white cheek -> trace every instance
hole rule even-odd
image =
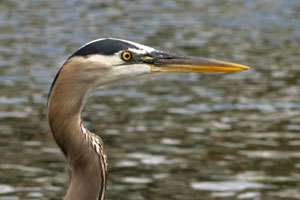
[[[100,71],[100,72],[97,76],[99,77],[98,78],[95,83],[95,86],[97,86],[111,82],[134,78],[146,74],[151,74],[151,66],[150,66],[146,64],[133,64],[131,65],[110,66],[112,67],[108,68],[107,67],[108,71]]]
[[[87,58],[88,61],[96,63],[101,64],[104,66],[109,66],[120,65],[124,63],[120,58],[120,56],[118,55],[113,55],[109,56],[105,55],[101,55],[95,54],[96,55],[92,55]]]
[[[120,78],[120,79],[127,78],[131,78],[136,77],[139,75],[141,75],[151,73],[151,66],[146,64],[134,64],[130,65],[122,65],[113,67],[111,72],[111,76],[117,79]]]

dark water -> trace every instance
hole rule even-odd
[[[168,74],[146,79],[138,79],[101,87],[92,94],[84,112],[84,117],[87,127],[101,136],[106,144],[109,161],[108,200],[137,200],[184,199],[188,200],[233,199],[273,200],[300,199],[300,16],[300,0],[294,0],[201,0],[181,1],[177,0],[109,1],[83,1],[1,0],[0,5],[0,190],[0,200],[37,199],[61,199],[66,189],[65,160],[51,138],[45,117],[45,106],[50,85],[61,62],[77,48],[89,40],[109,36],[132,40],[162,49],[188,55],[196,55],[238,62],[253,67],[249,71],[234,73],[212,74]]]

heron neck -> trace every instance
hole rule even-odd
[[[49,97],[48,104],[48,117],[50,126],[53,136],[59,147],[60,147],[67,158],[72,157],[77,157],[83,149],[87,148],[80,146],[83,145],[82,134],[80,134],[81,113],[85,97],[93,86],[93,79],[89,77],[89,79],[85,79],[86,73],[83,69],[83,65],[87,63],[82,63],[82,58],[77,58],[65,62],[63,66],[57,75],[57,77],[55,80],[54,85]]]
[[[58,145],[61,149],[67,158],[72,157],[78,154],[81,149],[78,149],[79,145],[82,144],[82,134],[80,134],[81,113],[83,105],[83,99],[87,92],[78,93],[77,91],[75,94],[74,90],[69,90],[69,91],[65,89],[66,85],[57,84],[53,90],[51,96],[49,100],[48,111],[48,118],[50,127],[54,138]]]
[[[81,113],[85,96],[86,96],[89,90],[88,86],[84,84],[74,87],[73,83],[68,80],[61,81],[63,80],[59,76],[57,82],[53,90],[49,100],[48,111],[48,115],[49,123],[54,139],[65,155],[68,161],[69,167],[69,173],[70,179],[68,191],[64,199],[66,200],[93,199],[103,199],[101,194],[105,187],[103,178],[101,162],[103,162],[92,148],[89,140],[87,140],[81,129]]]

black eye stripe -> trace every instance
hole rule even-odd
[[[116,39],[106,38],[108,39],[102,39],[89,43],[85,45],[79,49],[73,54],[69,57],[69,58],[73,56],[86,56],[95,54],[106,55],[113,55],[121,51],[125,51],[129,49],[129,48],[133,49],[137,49],[139,48],[130,43],[125,41],[123,41]]]

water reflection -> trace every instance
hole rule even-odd
[[[15,192],[15,190],[12,186],[6,185],[0,185],[0,194],[3,194]]]
[[[253,182],[237,181],[223,181],[218,182],[197,182],[191,183],[191,187],[194,189],[199,190],[218,191],[224,191],[222,192],[229,191],[241,191],[249,189],[256,189],[269,188],[270,186],[265,185]]]
[[[64,1],[24,1],[2,0],[0,4],[0,147],[1,154],[0,175],[0,199],[61,199],[65,191],[66,179],[64,158],[51,139],[45,120],[45,105],[50,84],[61,62],[80,45],[95,38],[107,36],[124,38],[144,43],[155,47],[188,55],[198,55],[243,63],[252,67],[251,71],[225,74],[174,74],[126,81],[101,87],[92,94],[84,113],[85,125],[103,137],[109,159],[109,170],[108,199],[267,199],[300,199],[299,186],[300,174],[299,153],[300,140],[299,131],[300,117],[299,84],[300,4],[298,0],[226,1],[147,1],[107,1],[103,2],[70,0]]]
[[[147,183],[151,183],[153,181],[150,179],[146,178],[130,177],[126,177],[122,179],[124,180],[123,181],[127,183],[143,184]]]

